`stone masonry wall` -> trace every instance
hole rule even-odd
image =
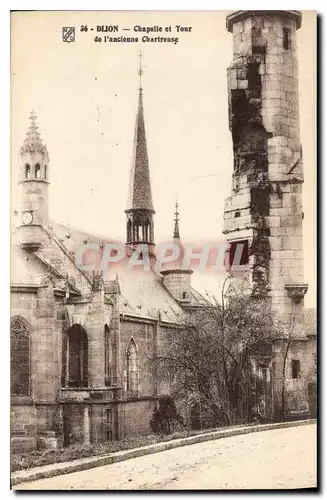
[[[11,404],[11,453],[19,453],[25,451],[30,451],[36,448],[36,410],[34,405],[22,404]]]
[[[155,407],[156,402],[153,400],[146,400],[142,401],[134,401],[129,403],[125,403],[120,409],[120,415],[122,431],[122,436],[145,435],[151,433],[150,423],[152,416],[153,411]]]
[[[169,272],[167,271],[163,273],[163,283],[164,285],[175,299],[182,302],[186,302],[190,301],[191,291],[191,284],[190,273],[187,271],[173,271]]]
[[[287,356],[285,374],[285,389],[286,411],[309,411],[309,398],[308,391],[310,383],[316,383],[315,361],[316,345],[315,339],[305,341],[301,340],[292,342]],[[274,403],[276,412],[280,411],[281,405],[281,398],[283,379],[283,364],[286,348],[286,342],[281,341],[275,344],[274,349]],[[292,360],[299,360],[300,364],[300,372],[298,378],[292,378]]]

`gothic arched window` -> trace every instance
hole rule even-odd
[[[38,162],[35,166],[35,176],[36,178],[40,178],[41,172],[41,168],[39,163]]]
[[[68,376],[68,386],[73,387],[87,387],[88,383],[88,340],[86,332],[82,326],[75,324],[67,331],[67,351],[66,358],[67,368],[66,372]]]
[[[138,371],[138,354],[136,345],[134,339],[131,339],[127,347],[126,360],[126,382],[127,382],[126,386],[127,390],[130,394],[137,395],[138,391],[139,374]]]
[[[28,322],[23,318],[19,316],[14,316],[11,320],[10,328],[11,338],[11,394],[15,396],[30,396],[30,332],[31,328]]]
[[[29,163],[25,164],[25,178],[28,179],[30,178],[31,174],[31,168],[29,164],[27,164]]]

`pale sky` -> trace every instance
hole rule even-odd
[[[174,206],[177,197],[180,205],[181,235],[186,242],[225,241],[222,234],[224,199],[230,195],[233,164],[231,135],[228,126],[228,107],[226,70],[232,59],[232,36],[225,28],[226,12],[98,12],[17,12],[12,15],[11,68],[12,123],[11,136],[13,208],[19,208],[19,191],[16,186],[19,166],[19,151],[29,124],[28,116],[33,108],[36,112],[41,135],[48,148],[50,159],[50,218],[81,229],[125,241],[125,215],[139,84],[137,72],[139,61],[138,54],[142,49],[144,65],[143,87],[145,119],[155,215],[155,238],[157,243],[172,236]],[[316,58],[315,13],[305,10],[298,37],[301,137],[303,149],[305,183],[303,187],[305,280],[310,285],[305,301],[307,307],[315,307],[316,268],[316,215],[315,92]],[[178,36],[178,43],[97,43],[92,40],[97,35],[104,36],[110,33],[96,33],[96,25],[119,25],[119,36],[141,36],[133,32],[133,26],[172,26],[172,33],[153,33],[148,36]],[[193,285],[201,291],[207,289],[217,293],[217,276],[193,276]],[[63,43],[62,26],[76,26],[76,43]],[[176,33],[175,25],[192,26],[192,32]],[[89,25],[88,33],[80,32],[80,25]]]

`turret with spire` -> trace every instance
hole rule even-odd
[[[42,237],[41,232],[41,227],[48,225],[48,201],[49,167],[49,157],[46,145],[42,141],[36,122],[36,113],[32,111],[30,117],[30,124],[24,142],[20,149],[21,168],[20,171],[20,183],[22,188],[21,211],[21,224],[20,228],[21,238],[21,244],[26,248],[35,249],[40,246]]]
[[[179,250],[179,256],[172,262],[168,264],[168,267],[161,271],[164,286],[168,289],[172,296],[179,302],[186,305],[190,304],[191,300],[191,276],[193,272],[191,269],[183,269],[183,265],[182,265],[184,253],[183,245],[180,236],[179,219],[179,207],[176,201],[175,207],[174,220],[173,243]]]
[[[133,247],[138,244],[143,243],[148,244],[151,249],[154,245],[154,233],[153,216],[155,212],[153,207],[148,156],[144,118],[142,78],[143,71],[142,64],[142,56],[140,53],[140,66],[138,71],[140,79],[138,106],[135,129],[134,144],[132,163],[130,178],[128,202],[125,212],[127,216],[127,244]]]

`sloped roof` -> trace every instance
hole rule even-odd
[[[130,271],[127,265],[129,258],[128,256],[124,262],[110,265],[104,273],[103,278],[105,282],[111,282],[117,278],[120,290],[120,309],[123,314],[136,316],[142,318],[157,319],[160,312],[161,321],[175,323],[179,321],[183,314],[183,309],[166,288],[160,275],[155,272],[152,264],[150,270],[144,270],[139,266],[133,267]],[[49,227],[54,236],[60,243],[63,249],[70,255],[73,260],[78,247],[87,243],[94,243],[100,246],[109,243],[121,243],[100,235],[95,235],[82,230],[73,228],[59,222],[50,221]],[[15,245],[12,255],[13,265],[11,282],[40,285],[40,277],[38,273],[42,276],[47,267],[47,262],[43,262],[41,258],[29,254]],[[190,305],[203,305],[207,303],[204,297],[192,288]],[[87,273],[90,277],[92,272]]]
[[[44,272],[44,267],[41,262],[35,263],[33,255],[30,255],[18,246],[13,246],[11,250],[11,273],[10,280],[12,285],[34,285],[39,286],[41,282],[41,277]]]
[[[50,228],[57,237],[62,244],[64,245],[68,252],[74,253],[79,245],[90,243],[94,243],[100,245],[106,243],[119,243],[118,240],[110,239],[104,236],[88,232],[84,230],[69,226],[60,222],[52,221],[48,224]]]
[[[190,306],[206,306],[211,305],[210,301],[205,298],[202,294],[193,288],[191,288],[191,301]]]
[[[127,265],[128,261],[128,256],[123,264],[118,263],[109,267],[104,273],[104,282],[115,280],[117,276],[121,293],[120,300],[121,312],[127,314],[140,317],[147,317],[150,319],[157,319],[160,311],[162,321],[175,322],[182,316],[183,310],[179,303],[175,300],[163,284],[162,277],[153,271],[153,265],[149,271],[141,269],[141,265],[129,270]],[[75,253],[78,246],[86,242],[99,244],[114,243],[121,243],[116,240],[110,239],[104,236],[91,234],[81,230],[72,228],[57,222],[51,222],[52,230],[71,254]],[[206,300],[197,290],[191,289],[191,303],[188,305],[208,305]]]
[[[117,275],[121,293],[120,298],[120,306],[121,313],[141,317],[146,317],[150,319],[158,319],[158,314],[160,313],[161,320],[174,323],[179,321],[183,313],[183,309],[163,285],[161,276],[157,275],[153,270],[146,270],[135,268],[130,271],[124,266],[119,267],[115,267],[108,271],[104,276],[105,281],[114,279]]]
[[[64,281],[71,292],[79,294],[80,292],[76,286],[68,280],[66,280],[66,275],[62,274],[55,266],[48,262],[37,253],[29,253],[22,249],[18,245],[14,245],[11,250],[11,267],[10,280],[11,286],[33,286],[37,287],[42,285],[42,280],[45,274],[48,273],[54,277]]]

